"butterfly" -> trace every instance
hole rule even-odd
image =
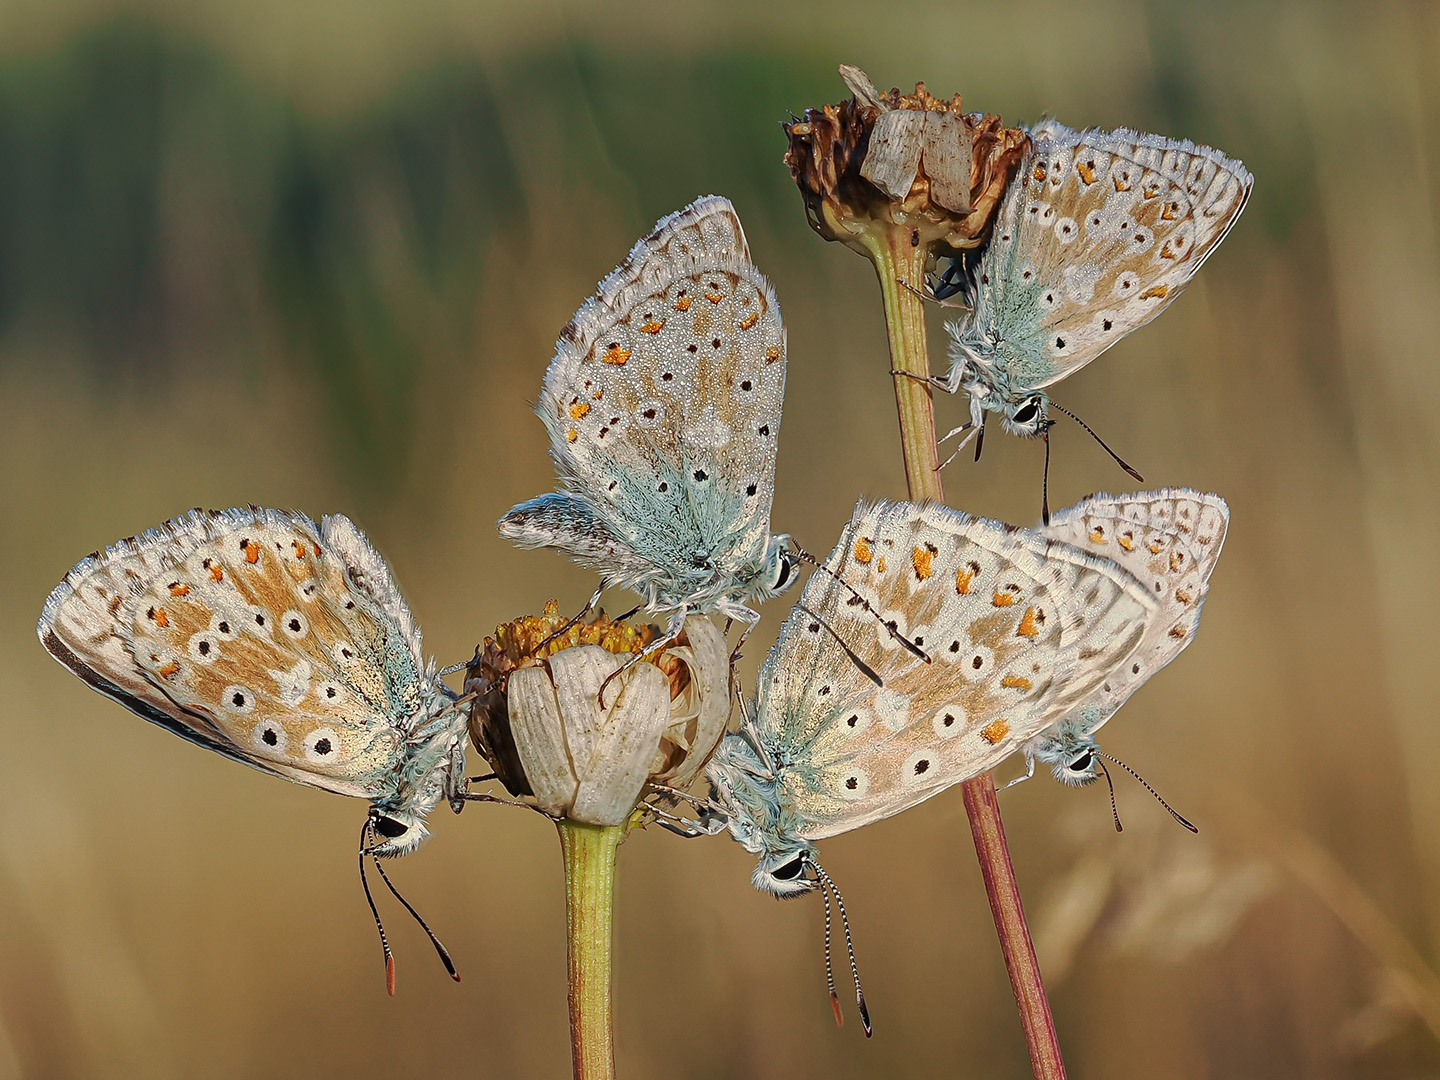
[[[861,501],[822,572],[811,577],[759,673],[753,716],[722,741],[707,770],[714,802],[736,840],[760,858],[751,879],[759,890],[786,897],[818,886],[804,871],[818,866],[814,842],[893,815],[993,766],[1055,724],[1102,687],[1142,644],[1162,609],[1145,584],[1118,564],[1041,533],[967,515],[938,504]],[[889,631],[898,631],[927,652],[929,663],[901,647]]]
[[[1032,776],[1036,760],[1051,766],[1055,777],[1068,785],[1085,785],[1096,779],[1101,758],[1093,736],[1141,685],[1180,654],[1194,639],[1212,573],[1223,547],[1229,520],[1229,507],[1223,498],[1186,489],[1166,489],[1120,496],[1094,495],[1055,516],[1042,534],[1114,561],[1149,586],[1150,595],[1161,605],[1158,617],[1150,623],[1140,647],[1059,723],[1022,746],[1028,771],[1011,784]]]
[[[753,626],[760,616],[749,606],[786,590],[799,569],[785,535],[771,536],[769,523],[786,367],[786,339],[774,290],[752,263],[740,221],[728,200],[711,195],[661,220],[577,312],[559,338],[536,409],[547,430],[562,490],[514,506],[499,522],[500,534],[525,548],[554,547],[602,576],[591,607],[609,586],[624,586],[643,594],[647,611],[672,612],[670,634],[651,645],[653,650],[674,637],[688,612],[716,612]]]
[[[361,860],[408,854],[428,839],[425,817],[443,798],[458,808],[464,795],[466,716],[421,651],[421,634],[385,562],[348,517],[327,515],[319,525],[301,514],[253,506],[223,511],[192,511],[81,560],[49,594],[36,633],[47,651],[88,685],[139,715],[199,745],[278,777],[371,802],[362,837]],[[393,966],[382,928],[389,988],[393,994]],[[453,976],[453,966],[432,933],[433,942]]]
[[[1224,238],[1246,204],[1254,179],[1241,163],[1209,147],[1128,130],[1079,132],[1049,120],[1032,130],[1033,148],[1020,165],[993,224],[991,237],[957,283],[942,275],[938,285],[964,294],[970,311],[949,325],[951,369],[932,384],[951,393],[964,391],[970,398],[970,420],[949,435],[969,431],[955,453],[974,436],[983,439],[986,412],[999,412],[1004,428],[1023,437],[1042,437],[1051,425],[1047,387],[1071,374],[1165,309]]]

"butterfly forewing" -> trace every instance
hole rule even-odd
[[[52,595],[38,627],[46,648],[97,689],[192,740],[273,773],[339,793],[378,800],[394,799],[405,780],[401,770],[416,725],[443,705],[447,692],[421,660],[419,634],[384,563],[346,518],[327,518],[323,529],[301,514],[255,508],[222,512],[194,512],[80,563]]]
[[[1167,489],[1126,496],[1095,495],[1055,515],[1042,533],[1114,561],[1137,577],[1160,606],[1158,617],[1149,625],[1140,646],[1097,687],[1081,707],[1094,706],[1085,733],[1092,733],[1117,711],[1134,691],[1188,646],[1198,626],[1210,576],[1222,550],[1229,519],[1228,505],[1221,497],[1184,489]]]
[[[615,580],[653,577],[667,606],[676,606],[709,579],[729,583],[755,573],[766,549],[785,376],[785,336],[773,290],[750,261],[742,229],[728,200],[711,196],[662,221],[584,305],[561,336],[537,409],[547,428],[558,470],[570,496],[582,504],[557,528],[553,543]]]
[[[1076,132],[1054,123],[1036,129],[1034,150],[1023,165],[996,224],[993,254],[982,260],[980,293],[998,338],[1005,344],[1004,362],[1013,380],[1028,390],[1044,387],[1079,369],[1126,334],[1151,320],[1169,305],[1234,223],[1250,191],[1251,177],[1240,164],[1208,148],[1129,132]]]
[[[390,717],[409,717],[423,707],[421,674],[403,641],[395,640],[368,597],[350,588],[343,563],[325,550],[314,524],[290,514],[288,520],[263,519],[218,536],[149,584],[130,609],[131,644],[137,664],[182,708],[206,716],[228,738],[256,758],[286,770],[300,770],[309,782],[346,794],[378,799],[392,792],[394,779],[388,767],[402,756],[401,734]]]
[[[819,839],[898,812],[951,785],[988,769],[1079,702],[1137,647],[1157,608],[1139,582],[1115,565],[1035,534],[932,505],[862,503],[826,565],[833,575],[813,574],[761,673],[756,730],[781,767],[780,803],[795,806],[808,839]],[[907,636],[933,658],[928,665],[897,642],[889,628]],[[837,636],[884,682],[878,688],[844,652]],[[880,616],[869,615],[837,577],[866,599]]]

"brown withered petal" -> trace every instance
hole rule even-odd
[[[850,100],[806,111],[803,120],[784,126],[790,142],[784,159],[803,195],[810,224],[826,239],[841,241],[864,252],[855,236],[876,226],[909,228],[915,244],[963,249],[980,244],[1012,175],[1031,144],[1027,133],[1004,126],[997,116],[964,113],[959,93],[947,101],[932,96],[922,81],[912,94],[880,93],[861,69],[841,64],[840,74],[854,95]]]

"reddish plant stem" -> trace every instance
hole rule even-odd
[[[927,247],[914,243],[919,234],[900,226],[883,233],[866,232],[857,237],[874,262],[882,290],[908,489],[911,500],[943,500],[930,387],[922,379],[930,376],[923,304],[917,290],[923,288]],[[1036,1079],[1061,1080],[1066,1076],[1052,1016],[1026,920],[991,775],[986,773],[962,783],[963,797],[980,866]]]

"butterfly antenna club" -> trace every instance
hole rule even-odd
[[[856,654],[840,635],[824,620],[809,608],[797,603],[796,608],[813,618],[817,628],[824,628],[836,641],[854,665],[869,679],[877,686],[883,687],[884,683],[880,676]]]
[[[383,924],[369,887],[365,864],[367,855],[374,840],[373,818],[367,818],[361,833],[359,851],[359,870],[365,896],[375,922],[381,943],[386,972],[386,984],[388,995],[395,996],[395,968],[394,959]]]
[[[1080,426],[1103,448],[1121,468],[1137,481],[1143,483],[1145,482],[1143,476],[1123,459],[1087,424],[1076,415],[1057,403],[1052,399],[1049,404],[1065,415],[1069,417]]]
[[[866,1037],[872,1037],[873,1030],[870,1016],[863,992],[853,942],[853,937],[842,895],[833,880],[818,864],[812,861],[810,864],[815,870],[823,889],[827,888],[833,894],[836,906],[840,915],[855,988],[857,1005]],[[835,998],[832,980],[831,988],[832,1000]],[[839,1014],[838,1004],[836,1004],[837,1018]]]
[[[920,647],[904,635],[900,634],[895,624],[886,622],[862,595],[809,552],[792,542],[795,556],[831,578],[851,594],[850,606],[859,605],[878,622],[889,633],[890,637],[905,648],[910,653],[928,664],[932,662],[932,658]]]
[[[1121,761],[1107,754],[1099,753],[1098,756],[1111,762],[1124,770],[1140,783],[1170,814],[1181,825],[1193,833],[1198,834],[1198,828],[1168,804],[1166,800],[1135,770]]]

